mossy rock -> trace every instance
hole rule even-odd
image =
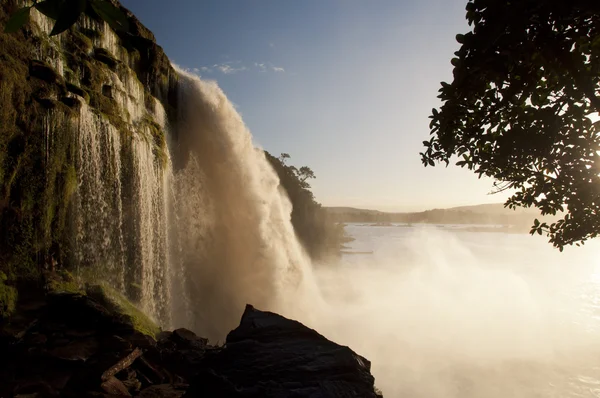
[[[80,87],[76,85],[71,83],[67,83],[66,86],[67,90],[72,93],[77,95],[85,99],[86,102],[89,103],[90,99],[89,95],[85,90]]]
[[[124,316],[133,327],[137,331],[155,339],[161,330],[157,324],[149,317],[140,310],[131,302],[116,290],[104,283],[93,285],[87,287],[86,291],[88,295],[110,310]]]
[[[89,37],[79,30],[73,27],[70,30],[71,35],[69,36],[70,40],[65,45],[65,49],[72,51],[76,51],[84,53],[90,52],[93,47],[93,42]]]
[[[66,270],[58,270],[60,271],[45,273],[46,285],[46,291],[49,293],[53,293],[58,294],[62,293],[79,294],[85,294],[85,292],[80,286],[80,285],[70,272]]]
[[[38,78],[45,81],[49,83],[62,83],[62,78],[51,66],[44,62],[37,60],[31,60],[29,67],[29,74],[34,77]]]
[[[97,30],[93,29],[86,28],[80,27],[79,30],[81,33],[90,39],[94,40],[98,39],[102,39],[103,33]]]
[[[0,271],[0,319],[7,318],[13,313],[16,307],[18,295],[17,289],[11,286],[5,284],[7,277],[4,273]]]
[[[110,69],[115,70],[117,66],[119,63],[119,61],[113,57],[111,53],[107,50],[102,48],[96,48],[94,51],[94,55],[95,59],[107,65]]]
[[[82,106],[82,104],[80,100],[74,97],[62,97],[60,101],[71,109],[71,110],[79,112]]]

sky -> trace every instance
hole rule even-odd
[[[479,179],[473,173],[455,166],[423,167],[419,155],[424,140],[428,139],[431,108],[439,106],[437,93],[440,81],[451,81],[452,71],[450,60],[458,47],[454,36],[469,30],[465,17],[465,0],[171,0],[121,0],[155,35],[158,43],[175,64],[195,72],[205,79],[216,80],[243,117],[257,144],[276,156],[284,152],[292,155],[289,163],[299,166],[309,166],[318,177],[310,182],[317,200],[326,206],[348,206],[391,211],[411,211],[505,201],[506,195],[489,195],[493,188],[491,179]]]

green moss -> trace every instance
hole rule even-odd
[[[81,287],[77,280],[66,270],[62,269],[55,272],[46,275],[46,290],[51,293],[62,293],[81,294],[85,294],[84,290]]]
[[[93,43],[91,39],[81,31],[73,27],[70,30],[71,35],[67,36],[70,39],[66,46],[67,49],[73,51],[78,51],[86,53],[92,50],[93,46]]]
[[[98,40],[102,38],[103,34],[103,33],[99,31],[94,29],[84,28],[80,28],[81,33],[87,37],[93,40]]]
[[[113,57],[111,53],[107,50],[103,48],[96,48],[94,51],[94,55],[95,59],[109,67],[112,70],[116,70],[118,65],[120,64],[120,61]]]
[[[88,93],[83,89],[80,87],[76,85],[71,83],[67,83],[66,86],[67,90],[72,93],[77,95],[83,97],[88,104],[90,101],[90,97]]]
[[[91,296],[100,300],[112,310],[126,316],[136,330],[151,337],[156,338],[156,335],[160,332],[160,328],[145,314],[116,290],[104,283],[88,287],[88,292]]]
[[[9,317],[14,311],[16,306],[18,295],[17,289],[11,286],[6,285],[7,277],[4,273],[0,271],[0,319]]]

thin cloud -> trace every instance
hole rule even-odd
[[[222,63],[214,64],[210,66],[204,66],[191,69],[194,73],[198,74],[203,73],[207,74],[218,73],[230,75],[242,72],[253,71],[257,71],[263,73],[268,72],[281,73],[285,72],[285,67],[276,66],[269,62],[255,62],[249,66],[242,64],[241,61],[231,61]]]
[[[221,64],[216,64],[212,66],[219,71],[224,74],[233,74],[247,70],[248,69],[244,66],[240,66],[240,67],[233,66],[229,63],[225,63]]]
[[[266,65],[263,63],[254,63],[255,67],[261,72],[266,72],[267,70]]]

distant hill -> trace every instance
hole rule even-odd
[[[530,208],[521,208],[514,210],[506,208],[500,203],[495,204],[486,204],[470,206],[465,206],[443,209],[434,209],[421,212],[382,212],[377,210],[361,209],[349,207],[325,207],[329,217],[337,222],[355,222],[378,223],[392,222],[399,223],[421,223],[444,224],[487,224],[512,226],[518,229],[528,230],[535,218],[541,219],[539,210]]]

